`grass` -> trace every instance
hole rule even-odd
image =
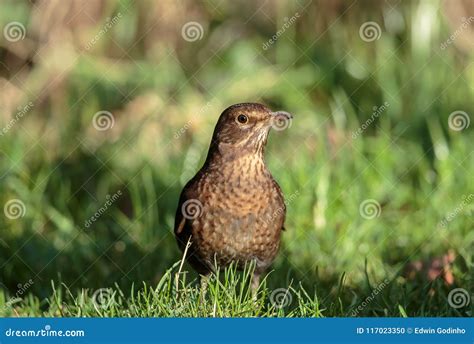
[[[442,8],[433,3],[412,1],[398,4],[395,11],[388,11],[382,3],[369,9],[360,2],[336,17],[328,16],[323,3],[287,3],[266,16],[258,14],[244,26],[249,16],[221,3],[215,13],[208,4],[197,6],[207,27],[202,41],[184,44],[179,29],[168,42],[166,23],[147,14],[161,13],[156,3],[144,7],[125,0],[111,4],[96,25],[78,29],[75,49],[54,40],[41,58],[26,60],[14,54],[19,46],[6,45],[1,48],[3,95],[2,128],[15,116],[16,108],[32,102],[33,106],[0,137],[0,206],[20,199],[24,212],[18,219],[0,215],[0,316],[472,316],[474,302],[456,309],[448,301],[451,290],[462,287],[470,297],[474,294],[473,153],[474,134],[471,126],[459,131],[450,128],[449,115],[457,110],[474,115],[472,51],[462,50],[460,38],[443,51],[439,47],[455,29],[441,19]],[[244,101],[261,101],[273,108],[290,111],[296,116],[289,130],[271,133],[266,161],[287,198],[288,211],[281,251],[254,301],[248,290],[248,272],[220,271],[220,276],[210,281],[208,293],[203,300],[196,276],[185,264],[176,283],[180,256],[172,232],[177,201],[182,186],[202,164],[217,116],[228,105]],[[14,19],[28,24],[32,9],[28,2],[11,2],[0,15],[1,24]],[[124,16],[88,51],[80,50],[80,40],[89,41],[108,18],[120,11]],[[361,22],[376,20],[383,28],[380,39],[370,43],[357,39]],[[266,51],[260,46],[297,10],[300,18]],[[93,117],[99,111],[110,111],[114,126],[102,132],[94,128]],[[272,301],[278,291],[291,296],[291,303],[280,308]],[[21,47],[36,57],[36,46],[20,41]],[[403,18],[400,31],[390,31],[390,23]],[[327,26],[314,29],[315,12],[319,21]],[[44,62],[56,57],[55,69]],[[430,23],[420,31],[416,23]],[[229,29],[239,37],[229,37]]]
[[[300,284],[284,288],[270,289],[265,279],[254,297],[250,288],[251,267],[240,273],[231,267],[217,273],[209,281],[206,292],[194,281],[186,282],[185,274],[176,270],[179,262],[168,270],[158,284],[152,287],[144,283],[139,288],[132,286],[130,294],[126,295],[119,286],[94,290],[83,289],[75,294],[65,285],[56,286],[52,284],[53,295],[47,299],[41,300],[30,295],[26,300],[19,302],[12,299],[7,306],[3,306],[2,316],[92,317],[301,317],[356,316],[393,316],[397,317],[416,316],[466,316],[470,314],[452,308],[445,302],[446,288],[439,281],[427,286],[416,286],[421,289],[400,285],[394,281],[385,281],[375,294],[374,289],[366,288],[366,296],[363,290],[349,290],[345,284],[344,274],[331,295],[309,294]],[[421,295],[425,294],[418,309],[414,312],[407,301]],[[1,295],[0,302],[5,303],[5,295]]]

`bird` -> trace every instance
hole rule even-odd
[[[271,265],[279,252],[281,233],[285,228],[286,206],[282,190],[271,174],[265,162],[264,152],[271,127],[279,131],[290,126],[293,116],[285,111],[271,111],[267,106],[257,103],[241,103],[230,106],[223,111],[216,124],[206,159],[202,167],[191,180],[185,184],[180,196],[176,212],[174,230],[176,240],[187,261],[201,277],[208,277],[218,268],[225,268],[234,263],[239,270],[250,264],[254,264],[251,285],[252,291],[257,291],[261,276]]]

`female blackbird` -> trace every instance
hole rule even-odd
[[[240,268],[251,262],[256,263],[252,284],[254,291],[258,287],[260,276],[270,265],[278,252],[281,232],[284,228],[286,209],[284,199],[280,188],[265,165],[264,150],[270,128],[280,130],[289,126],[292,117],[289,113],[281,111],[273,112],[265,106],[257,103],[243,103],[230,106],[221,114],[214,131],[207,158],[202,168],[186,185],[181,194],[175,220],[175,235],[179,246],[184,252],[189,240],[186,259],[199,274],[207,276],[216,266],[224,267],[233,262]]]

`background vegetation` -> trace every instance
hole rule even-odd
[[[257,316],[472,316],[474,301],[452,308],[447,295],[456,288],[462,288],[470,298],[474,291],[473,158],[473,124],[453,131],[452,112],[462,111],[470,122],[474,113],[474,8],[472,1],[204,1],[2,1],[0,27],[16,21],[25,26],[24,37],[16,41],[0,36],[0,127],[0,204],[5,211],[0,218],[0,316],[100,316]],[[175,209],[181,187],[201,167],[217,116],[230,104],[254,100],[295,115],[290,129],[271,134],[267,155],[268,165],[290,201],[281,252],[254,303],[246,288],[245,277],[232,271],[220,272],[225,277],[211,282],[206,301],[201,301],[194,273],[177,274],[180,255],[172,234]],[[96,112],[109,111],[108,123],[106,130],[97,130]],[[21,200],[18,219],[6,214],[8,201]],[[188,22],[196,22],[198,40],[181,30]],[[360,30],[366,22],[376,22],[375,39]],[[374,207],[369,215],[361,205],[369,199]],[[275,292],[289,290],[280,300],[275,303]]]

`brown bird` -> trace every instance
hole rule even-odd
[[[286,208],[281,189],[267,168],[264,159],[264,150],[269,132],[272,127],[278,130],[288,127],[292,117],[289,113],[281,111],[273,112],[265,106],[257,103],[243,103],[230,106],[221,114],[214,131],[207,158],[202,168],[185,186],[181,194],[175,220],[175,235],[179,246],[184,252],[189,240],[190,244],[186,253],[186,259],[199,274],[206,276],[213,271],[216,266],[225,267],[234,262],[239,269],[249,262],[255,262],[255,269],[252,282],[254,292],[258,286],[261,274],[271,265],[277,254],[280,243],[280,235],[284,227]]]

